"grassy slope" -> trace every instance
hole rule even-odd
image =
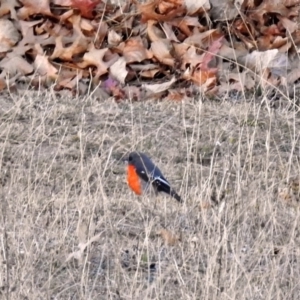
[[[1,219],[1,257],[0,294],[8,299],[224,299],[297,299],[300,293],[299,289],[300,258],[299,211],[297,204],[281,202],[277,192],[286,187],[285,180],[299,173],[299,143],[300,121],[294,112],[279,109],[275,112],[256,104],[170,103],[128,103],[99,102],[89,99],[57,98],[51,93],[11,98],[2,96],[0,102]],[[123,154],[132,149],[143,150],[151,156],[186,201],[181,207],[175,200],[162,196],[156,199],[138,198],[127,189],[125,177],[125,167],[121,160]],[[181,237],[174,246],[167,245],[157,233],[162,227]],[[95,241],[84,247],[85,242],[95,236]]]

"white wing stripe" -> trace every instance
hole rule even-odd
[[[171,185],[166,181],[164,180],[160,177],[155,177],[154,180],[157,180],[169,186]]]

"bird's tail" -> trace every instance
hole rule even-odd
[[[153,183],[158,192],[164,192],[169,195],[175,199],[179,202],[183,202],[182,198],[172,189],[166,180],[163,180],[160,178],[155,180],[154,181]]]
[[[178,201],[178,202],[182,203],[184,201],[182,199],[175,191],[171,189],[169,194],[171,194],[169,195]]]

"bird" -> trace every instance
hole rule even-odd
[[[145,153],[134,151],[129,154],[128,158],[127,175],[127,181],[128,185],[137,195],[141,195],[147,190],[153,188],[155,192],[163,192],[169,195],[174,198],[179,202],[182,202],[182,198],[172,189],[167,179],[165,178],[160,170]]]

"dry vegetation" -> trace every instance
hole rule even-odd
[[[23,84],[38,89],[42,87],[53,88],[57,91],[68,90],[75,94],[84,96],[90,92],[108,97],[112,96],[120,101],[128,99],[142,100],[147,98],[175,100],[192,99],[200,92],[213,97],[223,97],[231,92],[247,92],[260,89],[279,94],[287,99],[299,89],[300,73],[299,53],[300,41],[300,11],[299,0],[169,0],[127,1],[76,0],[2,0],[0,7],[0,91],[8,89],[21,90]]]
[[[201,102],[173,104],[157,102],[129,103],[100,102],[91,98],[73,99],[50,92],[31,95],[29,91],[21,96],[1,96],[1,203],[1,271],[0,275],[1,299],[298,299],[300,266],[299,257],[299,226],[298,187],[295,180],[291,186],[285,183],[299,173],[299,112],[282,108],[274,110],[263,104],[251,102],[241,104]],[[169,180],[186,200],[182,206],[172,199],[162,196],[156,199],[138,198],[126,186],[123,157],[131,148],[147,152],[161,168]]]
[[[194,1],[151,1],[145,4],[127,1],[122,7],[109,5],[99,0],[59,0],[1,1],[0,19],[2,55],[0,65],[0,111],[0,179],[1,191],[0,210],[0,299],[210,299],[298,299],[300,294],[299,169],[300,146],[299,141],[300,124],[298,91],[299,87],[299,1],[233,1],[228,1],[222,6],[220,0],[199,2],[194,11]],[[127,188],[123,158],[132,149],[144,151],[156,162],[177,191],[185,200],[183,206],[163,194],[156,198],[138,197]],[[210,97],[232,100],[217,103],[198,99],[203,91]],[[30,87],[48,87],[44,92],[31,92]],[[147,99],[165,99],[174,101],[132,101]],[[105,100],[111,96],[120,101]],[[74,98],[79,94],[85,98]]]

